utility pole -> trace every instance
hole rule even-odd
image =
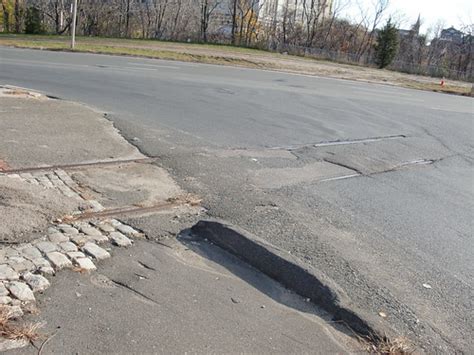
[[[76,26],[77,8],[77,0],[74,0],[73,7],[73,16],[72,20],[71,43],[71,49],[74,49],[75,45],[75,40]]]

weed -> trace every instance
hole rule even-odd
[[[21,323],[16,319],[17,317],[12,307],[6,306],[0,306],[0,336],[6,339],[19,340],[26,340],[31,342],[40,338],[40,334],[38,330],[42,325],[38,323]]]

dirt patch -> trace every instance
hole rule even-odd
[[[15,178],[0,175],[0,243],[10,243],[27,242],[35,239],[40,231],[44,231],[51,221],[71,213],[79,208],[79,202],[74,199],[61,196],[53,190],[48,190],[38,186],[28,184]]]
[[[167,173],[164,169],[152,164],[138,163],[128,163],[119,165],[88,168],[77,171],[72,174],[73,179],[81,186],[88,190],[92,198],[98,200],[105,208],[113,208],[126,206],[149,207],[158,203],[162,203],[170,198],[177,196],[183,193],[183,192]]]
[[[32,98],[45,100],[49,98],[39,93],[34,92],[26,90],[21,88],[5,86],[0,86],[0,97],[6,97],[27,98]]]

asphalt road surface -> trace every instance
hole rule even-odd
[[[161,165],[168,169],[183,187],[202,196],[210,215],[228,220],[301,258],[336,281],[355,303],[376,315],[384,311],[391,326],[414,339],[429,352],[473,351],[473,312],[474,248],[472,228],[474,184],[473,99],[387,86],[247,69],[121,57],[0,48],[0,83],[28,87],[62,98],[82,102],[106,113],[126,138],[148,155],[161,155]]]

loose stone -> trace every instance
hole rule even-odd
[[[84,245],[82,249],[88,254],[98,260],[102,260],[110,257],[110,255],[107,251],[93,243],[89,242]]]
[[[61,243],[59,245],[62,250],[66,252],[74,252],[78,250],[76,245],[73,243],[69,241]]]
[[[101,236],[102,234],[101,235],[100,231],[93,227],[88,226],[86,227],[82,227],[80,228],[81,232],[87,235],[92,236]]]
[[[50,285],[49,281],[44,277],[40,275],[29,273],[25,273],[22,278],[26,281],[33,291],[34,292],[40,292],[46,290]]]
[[[99,244],[104,243],[109,241],[107,240],[109,240],[107,236],[101,234],[99,235],[90,237],[95,241],[95,242]]]
[[[63,232],[66,234],[78,234],[79,232],[76,228],[69,226],[65,227],[62,227],[61,230]]]
[[[122,247],[130,246],[132,243],[132,241],[120,232],[111,232],[109,236],[115,245]]]
[[[22,250],[22,253],[24,257],[28,259],[33,261],[34,259],[41,258],[42,254],[41,253],[36,247],[32,246]]]
[[[12,301],[11,297],[7,296],[0,296],[0,304],[4,305],[8,304]]]
[[[37,268],[42,267],[44,266],[49,267],[51,266],[49,262],[45,258],[41,257],[37,258],[32,260],[32,261]]]
[[[97,226],[100,230],[106,233],[110,233],[115,231],[115,228],[111,225],[107,223],[101,223],[97,224]]]
[[[23,302],[17,299],[13,298],[11,302],[11,306],[17,306],[21,307],[22,303]]]
[[[50,227],[47,229],[47,233],[50,234],[58,233],[59,232],[58,229],[57,229],[54,227]]]
[[[110,221],[111,225],[115,227],[115,228],[123,224],[119,221],[115,219],[111,219]]]
[[[78,234],[70,237],[70,240],[76,244],[76,245],[81,246],[91,240],[91,237],[87,236],[86,236],[83,234]]]
[[[33,292],[28,286],[28,285],[22,282],[15,281],[11,281],[6,287],[10,290],[11,294],[19,300],[25,302],[31,302],[35,301],[35,298]]]
[[[8,262],[10,264],[20,263],[25,261],[26,259],[20,256],[11,256],[13,257],[9,257]]]
[[[55,273],[54,269],[50,266],[41,266],[38,270],[41,274],[48,275],[54,275]]]
[[[47,258],[56,269],[61,269],[67,267],[72,267],[72,263],[71,262],[65,255],[58,252],[52,252],[47,254]]]
[[[89,271],[96,270],[96,266],[94,264],[90,259],[86,257],[87,258],[77,258],[75,261],[80,269],[86,270]]]
[[[54,244],[48,241],[41,241],[37,243],[36,244],[35,246],[42,252],[46,254],[57,250],[57,246]]]
[[[10,315],[11,318],[16,319],[22,317],[24,313],[19,305],[10,305],[12,306],[7,306],[7,310]],[[13,300],[10,298],[12,304],[18,300]]]
[[[48,238],[51,242],[56,244],[59,243],[69,241],[69,237],[62,233],[57,232],[59,233],[55,233],[48,236]]]
[[[6,296],[10,293],[9,292],[3,283],[0,283],[0,296]]]
[[[74,251],[72,252],[68,252],[67,255],[70,259],[74,261],[79,258],[84,258],[86,257],[84,253],[78,251]]]
[[[54,187],[52,183],[50,182],[52,181],[47,180],[43,180],[39,182],[42,183],[40,184],[47,188],[52,188]]]
[[[60,178],[63,179],[67,177],[69,177],[69,176],[64,170],[58,169],[53,172]]]
[[[31,270],[35,268],[34,264],[31,261],[24,259],[24,261],[16,263],[11,263],[10,265],[16,272],[21,273],[25,271]]]
[[[18,280],[20,275],[9,266],[4,264],[3,264],[1,265],[0,266],[0,280]]]
[[[117,230],[124,234],[128,236],[132,236],[137,234],[139,233],[132,228],[132,227],[126,225],[120,224],[122,225],[116,226]]]
[[[4,255],[8,257],[17,256],[19,256],[19,254],[18,250],[17,250],[9,247],[5,249],[5,253]]]
[[[76,196],[76,192],[75,194],[71,189],[67,188],[60,188],[61,191],[65,196],[70,197],[74,197]]]

